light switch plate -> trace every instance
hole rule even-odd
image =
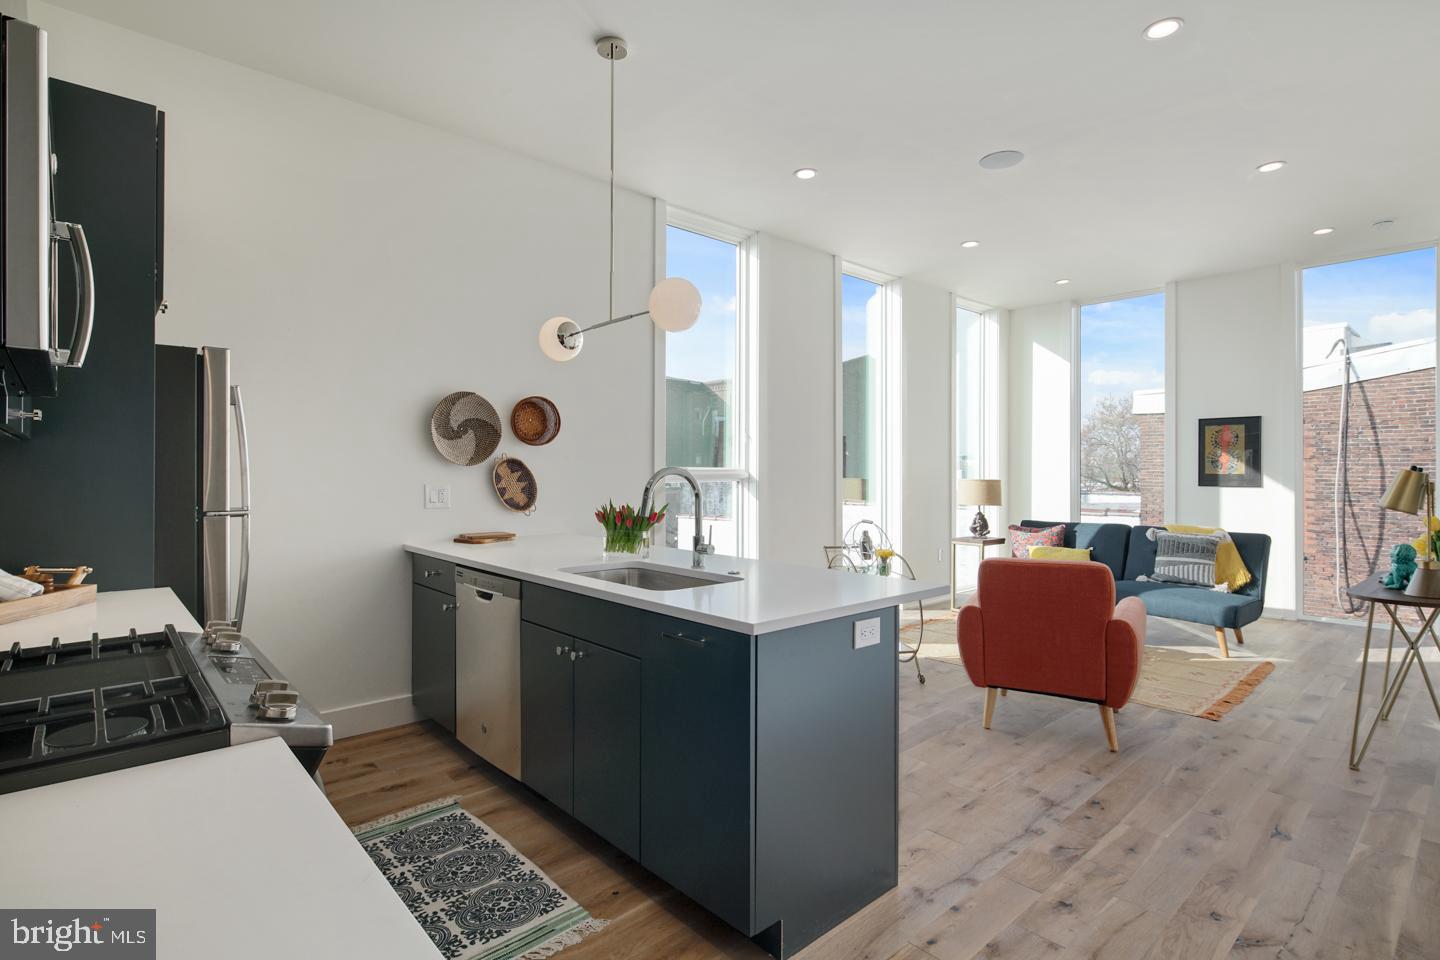
[[[424,504],[426,509],[449,509],[451,505],[451,491],[449,486],[438,486],[426,484],[424,488],[425,497]]]
[[[881,622],[878,617],[854,621],[853,648],[858,649],[879,644],[881,635]]]

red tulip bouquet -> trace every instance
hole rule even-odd
[[[628,504],[617,506],[611,502],[597,509],[594,515],[605,531],[604,551],[607,555],[613,553],[640,554],[647,544],[648,532],[664,519],[668,504],[646,515],[640,515]]]

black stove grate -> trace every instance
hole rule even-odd
[[[17,644],[0,657],[0,776],[42,765],[114,754],[137,747],[225,729],[227,719],[202,679],[190,651],[172,625],[163,631],[102,640],[96,635],[91,640],[23,649]]]

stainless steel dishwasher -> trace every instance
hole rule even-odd
[[[459,567],[455,571],[458,608],[456,626],[456,734],[461,743],[517,780],[521,774],[520,629],[521,582]]]

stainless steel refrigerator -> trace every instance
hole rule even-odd
[[[242,622],[248,589],[250,544],[250,463],[241,387],[232,383],[228,348],[156,346],[155,585],[171,587],[200,623],[216,621]]]

